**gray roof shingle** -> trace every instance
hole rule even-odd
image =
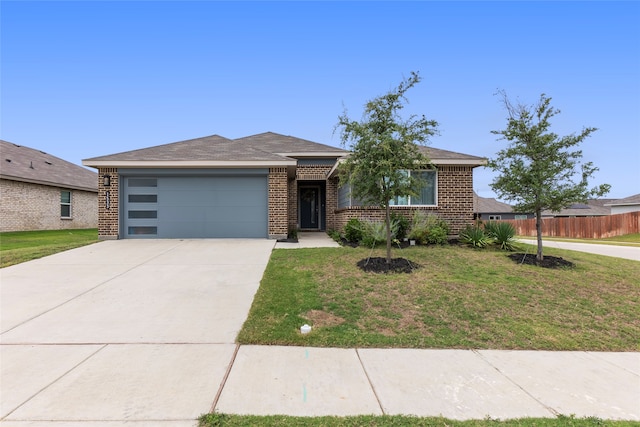
[[[191,161],[195,160],[204,161],[280,161],[288,159],[280,153],[328,152],[340,156],[344,151],[328,146],[296,138],[269,132],[233,140],[216,135],[182,141],[146,148],[87,159],[83,161],[87,164],[97,161]]]
[[[2,140],[0,140],[0,178],[18,181],[29,182],[65,188],[97,192],[98,182],[98,175],[94,172],[41,151]]]
[[[633,205],[640,204],[640,193],[635,195],[633,195],[622,199],[618,199],[608,202],[610,203],[605,204],[605,206],[612,206],[629,205]]]
[[[282,135],[270,132],[263,133],[236,139],[236,141],[244,145],[251,146],[272,153],[288,154],[303,153],[330,153],[338,156],[346,154],[346,150],[322,144],[291,136]]]
[[[336,158],[342,157],[348,154],[347,150],[291,136],[283,135],[271,132],[266,132],[233,140],[217,135],[209,136],[108,155],[91,158],[83,160],[83,164],[93,166],[104,166],[106,162],[112,163],[123,162],[239,162],[277,162],[290,161],[295,162],[293,158],[306,156]],[[420,148],[437,164],[467,164],[480,165],[485,163],[485,158],[429,147]]]

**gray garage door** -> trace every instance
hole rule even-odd
[[[267,194],[267,176],[123,176],[123,235],[128,238],[267,238],[268,203]]]

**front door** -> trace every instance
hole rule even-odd
[[[320,211],[320,201],[319,199],[320,191],[319,187],[300,187],[300,229],[314,229],[316,230],[320,229],[319,213]]]

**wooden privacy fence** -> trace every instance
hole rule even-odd
[[[631,212],[627,213],[596,217],[567,217],[543,218],[542,231],[543,236],[550,237],[593,238],[597,239],[617,236],[634,233],[640,233],[640,212]],[[508,222],[513,224],[516,229],[516,234],[523,236],[536,236],[536,220],[535,218],[523,220],[503,220],[503,222]]]

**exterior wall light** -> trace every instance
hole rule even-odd
[[[109,175],[103,175],[103,186],[108,187],[110,186],[111,180],[111,176]]]

